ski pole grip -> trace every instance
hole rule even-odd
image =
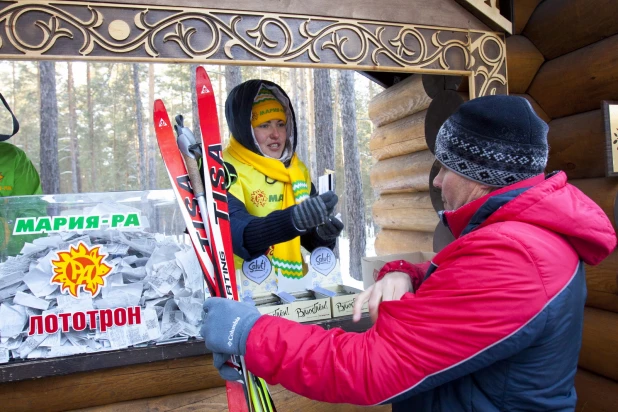
[[[193,190],[193,191],[197,198],[199,194],[204,194],[204,186],[200,174],[198,165],[196,159],[182,153]]]

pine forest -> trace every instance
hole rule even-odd
[[[163,99],[171,116],[183,114],[186,125],[194,130],[196,109],[193,97],[195,66],[186,64],[102,63],[70,62],[28,62],[0,61],[0,73],[4,79],[1,91],[20,123],[20,132],[8,141],[23,149],[37,168],[41,176],[43,190],[46,194],[164,189],[171,187],[160,156],[152,125],[152,110],[154,99]],[[369,176],[372,160],[369,149],[369,141],[373,127],[367,113],[369,101],[384,88],[356,72],[294,68],[250,67],[206,65],[217,97],[222,140],[228,141],[229,133],[224,114],[226,94],[237,84],[248,79],[265,79],[280,84],[291,98],[296,115],[299,139],[296,152],[310,170],[314,183],[324,171],[317,168],[333,168],[336,172],[336,191],[340,199],[338,207],[347,230],[359,225],[367,230],[354,229],[357,240],[354,248],[365,249],[364,231],[372,238],[371,208],[373,197]],[[7,110],[0,110],[0,133],[11,133],[11,119]],[[324,159],[332,157],[330,148],[334,148],[334,164]],[[359,267],[352,270],[354,278],[361,275]],[[346,204],[346,198],[357,199],[354,203]],[[354,216],[348,223],[347,215]]]

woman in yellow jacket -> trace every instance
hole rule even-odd
[[[343,229],[343,223],[331,215],[338,199],[332,191],[318,196],[310,178],[310,173],[295,152],[298,139],[293,108],[286,93],[277,84],[263,80],[250,80],[235,87],[228,96],[225,107],[226,118],[232,135],[229,146],[224,153],[224,158],[237,180],[229,189],[228,200],[236,267],[240,269],[245,261],[252,261],[266,255],[276,271],[289,278],[304,277],[301,252],[301,245],[309,251],[321,246],[334,248],[337,237]]]

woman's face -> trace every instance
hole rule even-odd
[[[272,158],[279,159],[284,151],[287,138],[286,123],[281,120],[274,119],[263,123],[253,128],[254,134],[262,153]]]

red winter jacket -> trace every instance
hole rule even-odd
[[[546,179],[541,175],[495,191],[444,216],[456,240],[434,257],[432,264],[415,293],[407,293],[401,300],[381,303],[376,324],[364,333],[347,333],[339,329],[325,330],[317,326],[303,325],[277,317],[261,316],[248,336],[246,359],[248,369],[271,384],[280,384],[297,393],[316,400],[367,405],[394,402],[393,410],[573,410],[576,399],[573,384],[581,338],[585,285],[582,261],[595,265],[616,247],[616,235],[605,213],[578,189],[566,183],[566,175],[561,172]]]

